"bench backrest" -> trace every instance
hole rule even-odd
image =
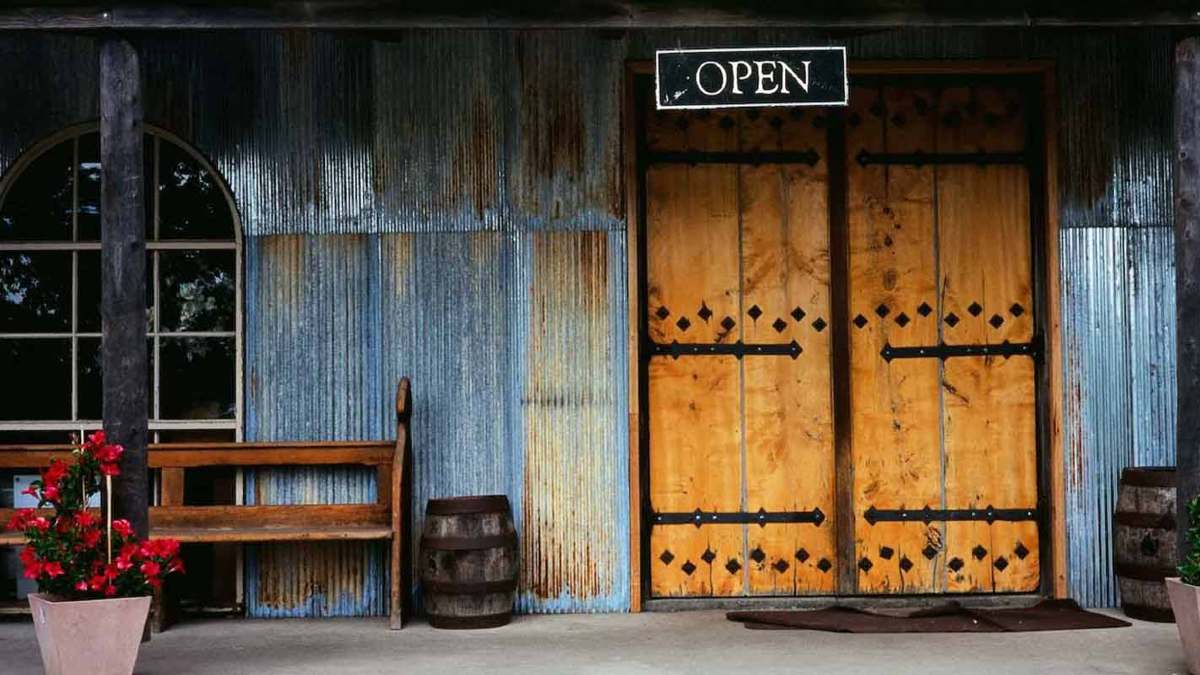
[[[148,468],[160,470],[160,505],[150,507],[152,527],[266,527],[304,524],[316,527],[369,523],[393,525],[398,522],[403,501],[404,475],[408,460],[411,399],[409,380],[405,377],[398,385],[396,404],[396,441],[163,443],[148,445],[147,462]],[[373,504],[299,505],[248,505],[192,506],[183,504],[185,471],[192,467],[329,466],[333,465],[358,465],[376,468],[377,501]],[[73,448],[69,446],[0,446],[0,468],[41,469],[55,459],[71,461]],[[10,510],[0,508],[0,517],[8,517]]]

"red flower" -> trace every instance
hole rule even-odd
[[[44,532],[50,529],[51,523],[44,517],[39,516],[29,521],[29,525],[31,525],[40,531]]]
[[[159,564],[152,560],[146,560],[140,567],[140,571],[148,577],[157,577],[161,572],[161,568]]]
[[[53,460],[49,468],[43,474],[43,493],[47,487],[56,486],[67,473],[69,468],[67,464],[60,460]]]
[[[75,516],[75,522],[79,527],[86,528],[94,526],[97,522],[97,518],[91,513],[87,511],[79,511]]]
[[[115,463],[119,461],[124,452],[123,446],[116,444],[109,444],[101,447],[94,453],[97,459],[103,463]]]
[[[80,581],[75,585],[75,589],[81,592],[87,592],[89,589],[88,583],[85,581]]]
[[[112,585],[107,585],[104,590],[104,595],[108,597],[113,597],[117,595],[117,591],[116,587]]]
[[[86,444],[92,446],[103,446],[106,442],[106,435],[105,431],[101,429],[87,436]]]
[[[34,562],[25,566],[23,576],[28,579],[36,580],[41,574],[41,563]]]
[[[131,524],[125,519],[117,519],[112,522],[112,529],[119,535],[124,538],[127,538],[133,536],[134,532]]]
[[[170,573],[184,573],[184,562],[178,557],[173,559],[168,563],[167,572]]]
[[[119,465],[112,463],[104,463],[100,465],[100,473],[106,476],[115,476],[120,475]]]
[[[36,497],[38,493],[36,485],[31,484],[30,486],[20,492],[23,495],[33,496]]]
[[[5,527],[10,530],[23,530],[28,526],[29,522],[34,516],[34,510],[29,508],[18,510],[14,516],[13,516]]]
[[[99,529],[85,529],[81,538],[84,548],[92,548],[98,545],[102,537],[102,534]]]
[[[43,499],[50,501],[58,501],[61,493],[57,484],[49,484],[44,487],[42,491]]]
[[[49,577],[54,578],[63,574],[64,572],[61,563],[54,561],[43,564],[42,568],[44,573]]]

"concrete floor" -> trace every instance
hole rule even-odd
[[[392,633],[381,620],[215,620],[187,622],[159,635],[143,647],[136,672],[144,674],[212,673],[222,675],[249,673],[325,674],[386,673],[523,673],[676,673],[687,675],[706,673],[810,673],[832,675],[881,672],[890,675],[966,675],[1038,673],[1186,674],[1174,624],[1137,623],[1131,628],[1068,632],[931,635],[853,635],[800,631],[752,631],[724,619],[723,612],[701,612],[520,617],[508,627],[479,631],[438,631],[421,622]],[[41,673],[32,625],[27,622],[0,622],[0,674]]]

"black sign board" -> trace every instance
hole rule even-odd
[[[701,109],[742,107],[846,105],[848,100],[846,68],[846,52],[844,47],[701,49],[658,50],[656,54],[656,100],[658,109]]]

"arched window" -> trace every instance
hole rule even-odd
[[[68,436],[99,427],[101,418],[100,293],[100,147],[96,124],[70,128],[26,152],[0,181],[0,374],[0,443],[66,442]],[[145,140],[147,272],[147,315],[151,440],[179,440],[199,437],[236,439],[241,425],[241,330],[240,223],[228,188],[212,166],[197,152],[168,132],[147,126]]]

